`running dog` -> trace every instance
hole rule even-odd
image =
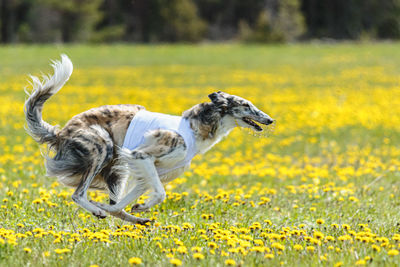
[[[59,91],[69,78],[73,69],[72,63],[66,55],[61,55],[61,61],[53,61],[54,76],[47,76],[41,81],[36,77],[32,76],[33,91],[25,102],[24,108],[28,133],[40,144],[47,144],[49,149],[55,152],[55,157],[46,156],[45,164],[48,176],[56,176],[62,184],[76,188],[72,196],[73,201],[99,218],[104,218],[109,214],[131,223],[144,224],[150,219],[136,217],[125,211],[125,207],[149,190],[153,190],[146,204],[133,204],[132,212],[144,211],[163,201],[166,195],[163,184],[176,178],[189,168],[191,159],[197,154],[206,152],[236,127],[245,127],[257,131],[263,130],[258,123],[266,125],[273,123],[273,119],[256,107],[251,102],[240,97],[221,92],[214,92],[208,96],[212,102],[200,103],[183,112],[182,116],[174,116],[146,111],[143,106],[127,104],[102,106],[88,110],[75,116],[61,129],[42,120],[42,110],[44,102]],[[95,189],[108,191],[110,200],[109,205],[87,200],[87,189]],[[133,177],[134,185],[127,191],[128,177]]]

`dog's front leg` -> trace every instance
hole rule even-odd
[[[140,207],[140,211],[147,209],[161,202],[165,199],[165,191],[157,173],[154,163],[154,157],[140,150],[133,150],[129,156],[128,166],[132,169],[133,175],[137,181],[137,185],[120,201],[114,205],[110,205],[99,203],[94,203],[99,207],[113,215],[122,219],[134,222],[135,223],[143,223],[137,220],[149,220],[138,218],[126,213],[124,210],[125,207],[135,200],[146,191],[150,188],[153,189],[153,193],[147,203]]]
[[[150,196],[150,198],[145,204],[141,204],[137,203],[132,206],[131,211],[132,212],[139,212],[146,211],[152,207],[164,201],[166,196],[165,190],[160,181],[159,183],[155,183],[154,186],[153,190],[154,190]]]

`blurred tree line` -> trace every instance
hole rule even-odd
[[[386,38],[395,39],[400,38],[400,0],[229,0],[33,0],[0,0],[0,41],[4,43],[27,42],[155,42],[196,42],[204,40],[239,40],[245,42],[280,42],[318,38],[347,39],[377,39]]]

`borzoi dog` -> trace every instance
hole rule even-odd
[[[149,219],[135,217],[123,209],[148,190],[153,190],[146,204],[135,204],[132,208],[132,212],[144,211],[163,201],[166,195],[163,184],[179,176],[189,167],[191,159],[197,154],[204,153],[228,134],[236,127],[246,127],[258,132],[264,130],[258,123],[266,125],[273,123],[273,119],[256,107],[251,102],[240,97],[221,92],[215,92],[208,95],[212,102],[200,103],[183,112],[182,116],[174,116],[146,111],[143,106],[126,104],[120,105],[107,105],[91,109],[75,116],[61,129],[42,120],[42,110],[44,102],[61,89],[72,73],[73,66],[67,55],[61,55],[62,60],[53,62],[54,74],[41,81],[32,75],[33,90],[26,102],[24,108],[27,124],[27,131],[40,144],[46,143],[55,153],[54,157],[46,156],[46,168],[48,176],[55,176],[65,185],[77,188],[71,197],[78,205],[100,218],[104,218],[109,214],[132,223],[145,224]],[[87,200],[87,189],[105,190],[109,193],[110,203],[106,204]],[[136,184],[125,194],[128,177],[132,177]]]

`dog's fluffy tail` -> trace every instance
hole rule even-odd
[[[26,101],[24,107],[24,111],[27,123],[27,131],[39,144],[46,143],[53,146],[57,141],[57,127],[49,124],[42,119],[42,110],[44,102],[50,98],[53,95],[58,92],[67,81],[72,73],[73,69],[72,61],[64,54],[61,57],[61,61],[53,61],[52,66],[54,70],[54,76],[44,76],[42,81],[38,78],[31,75],[33,90],[29,97]]]

